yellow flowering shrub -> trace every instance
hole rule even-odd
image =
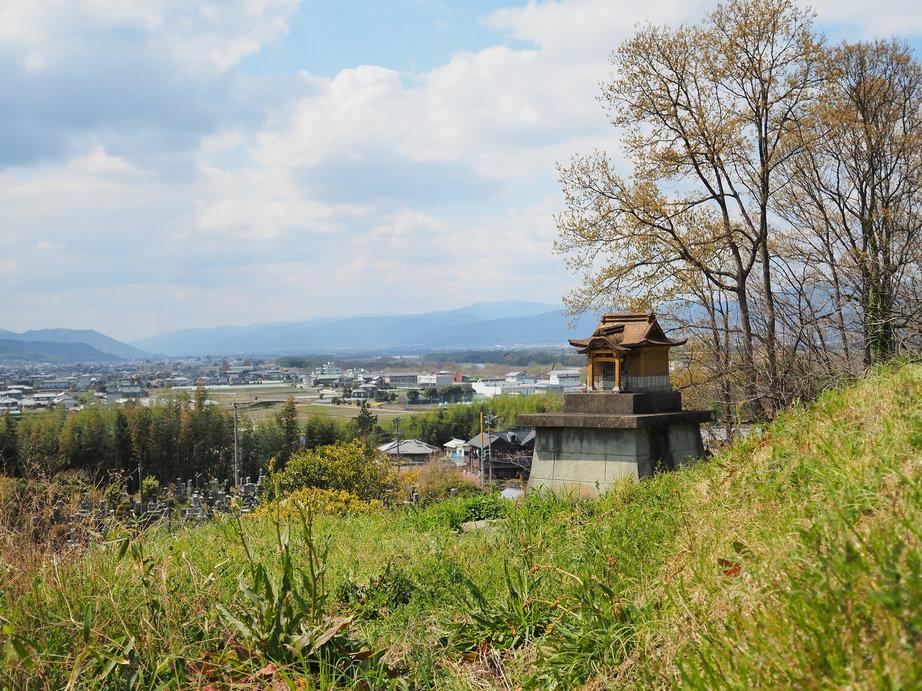
[[[251,515],[257,517],[270,516],[275,517],[277,510],[279,516],[283,518],[289,518],[297,515],[300,507],[305,509],[309,507],[316,513],[341,515],[348,514],[364,514],[376,512],[383,509],[383,503],[378,499],[364,500],[350,492],[344,490],[326,489],[307,487],[292,492],[279,500],[260,505]]]

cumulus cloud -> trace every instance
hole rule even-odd
[[[232,0],[193,2],[186,0],[48,0],[6,0],[0,10],[0,44],[18,63],[31,72],[38,72],[55,68],[101,43],[143,44],[158,52],[176,68],[184,70],[223,71],[235,66],[242,58],[259,50],[262,45],[278,39],[286,33],[288,22],[298,6],[298,0]]]
[[[283,37],[298,0],[228,0],[221,2],[189,2],[185,0],[88,0],[80,3],[69,0],[7,0],[0,5],[0,121],[0,167],[76,155],[95,139],[136,155],[183,151],[195,147],[200,138],[230,120],[256,123],[263,115],[265,102],[251,100],[253,85],[233,69],[242,58]]]
[[[518,298],[552,301],[570,289],[573,279],[551,253],[558,199],[553,164],[596,147],[617,150],[616,136],[595,98],[609,72],[608,55],[641,21],[676,22],[698,18],[705,6],[688,0],[656,0],[646,3],[605,0],[536,0],[490,12],[482,19],[496,37],[495,46],[460,53],[427,71],[402,72],[375,65],[357,65],[326,77],[293,68],[287,74],[247,75],[240,61],[285,37],[297,0],[88,0],[84,2],[8,0],[0,8],[0,130],[0,284],[8,298],[0,306],[0,328],[50,326],[96,327],[126,338],[186,326],[305,318],[321,314],[426,310],[456,306],[479,300]],[[851,1],[818,5],[822,18],[866,32],[922,30],[909,3],[871,4]]]

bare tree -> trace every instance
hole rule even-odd
[[[830,53],[826,68],[828,77],[819,102],[811,118],[804,120],[799,134],[804,144],[785,168],[792,184],[779,199],[778,211],[798,229],[789,260],[812,263],[824,277],[820,284],[834,302],[834,316],[842,348],[850,358],[850,331],[861,333],[860,348],[864,366],[890,358],[898,351],[901,337],[908,336],[920,317],[920,269],[922,250],[922,69],[906,45],[893,41],[844,44]]]
[[[602,91],[613,124],[624,131],[625,149],[634,173],[628,178],[617,174],[608,156],[598,152],[559,168],[567,209],[557,218],[560,232],[557,248],[583,277],[582,285],[567,298],[571,309],[578,310],[602,303],[656,303],[683,298],[702,300],[702,283],[688,280],[688,272],[697,273],[709,289],[732,296],[737,325],[746,399],[762,398],[770,409],[777,387],[776,320],[773,294],[769,230],[773,196],[784,182],[775,174],[801,141],[790,134],[814,97],[821,46],[811,31],[812,16],[787,0],[737,0],[718,6],[702,24],[677,28],[647,27],[625,42],[613,56],[615,78]],[[752,286],[755,271],[767,317],[762,334],[754,333]],[[760,334],[767,360],[767,368],[757,367],[756,352]],[[758,380],[765,379],[766,387],[760,390]]]

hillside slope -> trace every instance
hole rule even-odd
[[[64,329],[59,328],[31,330],[19,334],[18,340],[29,341],[36,341],[77,344],[82,343],[101,351],[123,359],[143,359],[152,357],[151,353],[143,351],[97,331],[88,329]]]
[[[37,341],[13,339],[0,339],[0,361],[33,362],[102,362],[117,361],[121,359],[117,355],[102,351],[85,343],[75,342]]]
[[[20,350],[27,351],[32,350],[39,354],[45,352],[34,347],[35,343],[48,344],[75,345],[74,358],[69,356],[67,347],[57,349],[62,357],[67,360],[78,359],[85,356],[80,354],[80,348],[87,346],[107,355],[116,357],[103,359],[142,359],[152,357],[151,353],[143,351],[94,330],[85,330],[54,328],[47,329],[30,330],[20,333],[0,330],[0,339],[7,341],[18,341],[22,343]]]
[[[339,642],[341,629],[370,652],[355,653],[340,671],[339,684],[380,687],[399,677],[421,688],[601,688],[687,686],[697,688],[918,688],[922,681],[922,462],[922,366],[880,369],[852,387],[829,392],[807,409],[788,410],[763,432],[687,469],[621,485],[598,501],[530,497],[515,509],[480,497],[450,500],[424,509],[320,518],[316,529],[330,537],[322,601],[328,614],[347,616],[326,632]],[[270,639],[248,634],[217,612],[218,602],[239,620],[271,605],[272,599],[238,587],[237,576],[247,563],[265,566],[277,593],[280,564],[273,522],[266,517],[245,519],[246,551],[228,521],[172,533],[154,530],[122,559],[114,544],[74,561],[47,565],[43,576],[0,578],[0,608],[11,636],[30,657],[31,673],[19,659],[5,668],[13,687],[30,673],[52,688],[71,678],[90,678],[114,658],[127,676],[141,672],[146,683],[229,686],[232,680],[299,689],[299,676],[316,673],[315,662],[280,659]],[[506,519],[489,530],[455,533],[463,517],[490,515],[491,506]],[[300,568],[309,542],[294,537]],[[338,672],[322,666],[328,683]]]

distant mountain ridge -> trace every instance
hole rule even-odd
[[[182,356],[236,354],[298,354],[340,351],[380,351],[399,348],[410,350],[565,345],[567,339],[595,327],[595,315],[585,316],[575,329],[570,327],[570,320],[558,305],[520,301],[484,302],[457,309],[416,314],[355,316],[342,318],[321,318],[298,322],[228,326],[173,331],[133,341],[133,347],[177,357]]]
[[[0,361],[17,362],[41,362],[56,363],[79,362],[108,362],[122,360],[117,356],[100,350],[84,343],[75,343],[40,341],[31,341],[3,338],[0,341]]]
[[[71,349],[72,357],[67,355],[68,349],[57,349],[57,355],[67,361],[76,361],[85,356],[89,357],[87,361],[102,361],[116,359],[144,359],[152,357],[151,354],[94,330],[57,329],[30,330],[20,333],[0,329],[0,340],[23,344],[20,350],[27,351],[31,349],[37,354],[54,354],[55,349],[48,349],[48,344],[73,345],[84,345],[92,350]],[[36,343],[43,344],[36,347]]]

